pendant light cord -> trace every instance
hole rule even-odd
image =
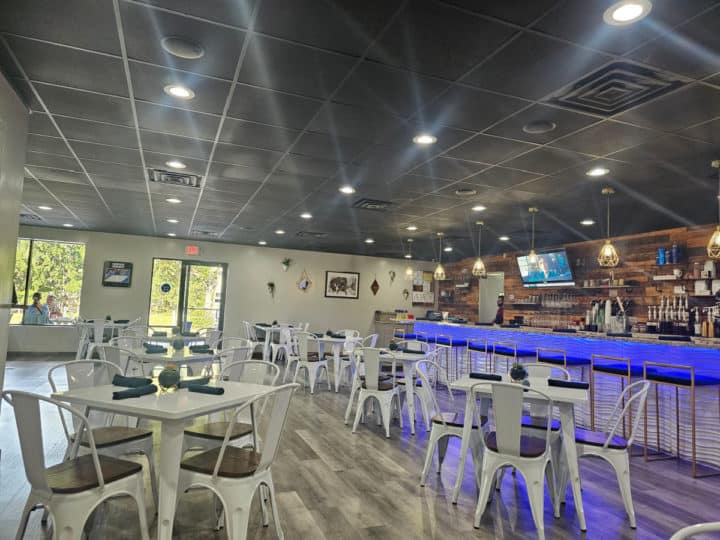
[[[607,237],[609,241],[610,235],[610,193],[608,193],[607,196]],[[720,214],[720,209],[719,212]]]
[[[482,229],[482,225],[479,225],[478,234],[478,249],[477,256],[480,257],[481,257],[481,241]]]
[[[534,251],[534,245],[535,225],[535,212],[532,212],[531,221],[532,225],[531,244],[531,251]]]
[[[720,169],[718,169],[718,192],[717,196],[718,208],[718,223],[720,226]]]

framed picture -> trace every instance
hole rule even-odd
[[[104,261],[103,272],[102,285],[108,287],[130,287],[131,285],[133,264],[128,262],[124,262]]]
[[[334,298],[340,298],[359,299],[359,273],[353,272],[348,272],[326,271],[325,288],[325,297]]]

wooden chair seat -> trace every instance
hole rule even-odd
[[[216,422],[210,422],[199,424],[195,424],[184,430],[185,435],[201,438],[215,440],[224,440],[228,428],[229,422],[221,421]],[[252,433],[254,427],[250,424],[238,422],[234,424],[229,440],[234,440]]]
[[[540,417],[525,415],[523,415],[521,422],[522,427],[527,428],[532,428],[546,430],[547,428],[547,419],[544,417]],[[560,430],[561,426],[559,420],[553,419],[551,423],[551,431],[555,432]]]
[[[264,359],[262,351],[256,351],[251,354],[251,359],[256,360],[262,360]]]
[[[217,476],[233,478],[239,478],[252,476],[257,469],[261,459],[261,454],[250,448],[240,448],[232,446],[227,446]],[[197,454],[182,461],[180,467],[187,470],[209,475],[213,474],[218,458],[221,446],[213,449]]]
[[[521,435],[520,446],[520,457],[531,458],[538,457],[544,454],[546,446],[545,439],[525,435]],[[486,434],[485,438],[485,442],[488,449],[495,452],[498,452],[498,447],[496,437],[496,432],[493,431]]]
[[[377,390],[382,391],[386,391],[393,390],[394,386],[392,380],[382,379],[378,379],[378,386]],[[366,383],[363,379],[362,384],[362,388],[367,389]]]
[[[601,432],[588,430],[581,428],[576,428],[575,433],[575,439],[577,443],[601,447],[605,444],[608,434]],[[608,448],[622,450],[627,449],[627,441],[623,438],[617,435],[612,437],[608,446]]]
[[[319,362],[320,360],[318,353],[308,353],[307,358],[307,362]],[[324,356],[323,359],[325,359]]]
[[[96,447],[98,449],[119,444],[140,440],[148,437],[152,437],[152,431],[144,429],[121,426],[109,426],[91,429]],[[87,434],[83,432],[83,437],[80,443],[81,446],[88,447],[89,443],[87,439]],[[70,437],[74,442],[75,434]]]
[[[92,454],[87,454],[71,460],[65,461],[46,469],[46,474],[48,485],[53,493],[64,494],[78,493],[99,487],[97,476],[93,461]],[[97,455],[105,484],[133,475],[142,470],[142,466],[136,463],[102,455]]]
[[[449,426],[461,428],[464,427],[465,417],[464,413],[458,413],[447,412],[443,413],[437,414],[431,418],[431,422],[435,424],[444,424]],[[473,421],[472,429],[478,429],[478,425]],[[481,421],[483,424],[487,421],[487,417],[481,417]]]

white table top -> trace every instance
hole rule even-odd
[[[157,420],[184,420],[239,406],[251,398],[270,390],[270,386],[227,381],[223,381],[211,384],[225,388],[224,395],[213,395],[193,392],[183,389],[167,392],[159,392],[144,396],[119,400],[112,400],[113,392],[123,390],[122,386],[106,385],[76,389],[53,393],[53,398],[76,405],[88,407],[92,409]]]
[[[419,361],[425,359],[429,353],[427,352],[420,351],[416,352],[403,352],[393,351],[387,350],[388,354],[380,354],[380,361],[392,360],[392,358],[399,361]]]
[[[140,359],[150,362],[156,362],[164,364],[173,363],[208,362],[214,358],[214,353],[191,353],[188,347],[184,348],[181,355],[175,355],[171,346],[166,353],[147,353],[144,348],[138,349],[130,349],[134,356]]]
[[[547,379],[538,377],[536,378],[530,378],[530,388],[535,389],[549,396],[554,402],[563,403],[583,403],[588,402],[589,390],[583,389],[568,388],[552,386],[548,386]],[[461,390],[467,392],[474,384],[487,384],[487,386],[476,389],[477,393],[489,394],[491,383],[498,381],[471,378],[466,375],[451,383],[452,389]],[[510,378],[508,374],[502,374],[502,382],[511,382]]]

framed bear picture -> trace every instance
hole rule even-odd
[[[333,298],[359,299],[359,273],[351,272],[326,271],[325,288],[325,297]]]

